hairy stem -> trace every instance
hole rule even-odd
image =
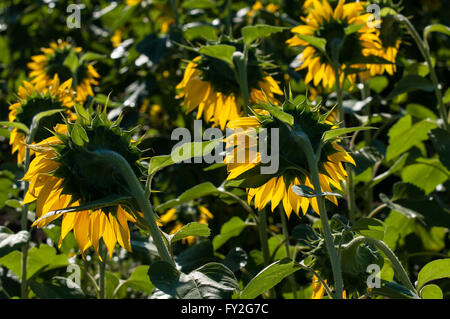
[[[103,158],[107,162],[114,162],[115,167],[126,181],[128,185],[130,193],[132,194],[144,214],[145,220],[161,259],[174,265],[174,262],[165,243],[159,228],[157,225],[154,211],[138,179],[129,164],[121,155],[116,152],[108,150],[100,150],[93,152],[98,156]]]

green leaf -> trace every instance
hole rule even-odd
[[[337,138],[344,135],[358,131],[363,131],[373,129],[378,129],[375,127],[369,127],[366,126],[362,127],[341,128],[329,130],[323,133],[323,142],[326,142]]]
[[[373,288],[370,292],[369,290],[369,295],[378,295],[383,296],[394,299],[410,299],[417,298],[414,293],[402,285],[395,282],[388,282],[382,284],[382,287],[378,288]]]
[[[169,155],[163,155],[159,156],[155,156],[151,158],[148,170],[148,175],[151,176],[153,175],[158,171],[162,169],[171,165],[175,164],[172,159],[173,158]]]
[[[435,190],[436,186],[444,182],[449,179],[449,174],[445,167],[436,159],[429,159],[421,158],[417,160],[416,159],[417,163],[420,159],[420,162],[415,164],[410,165],[403,168],[401,175],[403,181],[414,185],[424,190],[426,194],[428,194]]]
[[[437,117],[434,112],[433,112],[428,108],[422,105],[418,104],[411,103],[406,106],[406,112],[419,119],[428,119],[435,120],[438,118]]]
[[[389,144],[386,151],[386,160],[389,161],[398,157],[402,153],[419,144],[424,141],[428,138],[428,132],[432,129],[436,128],[437,126],[435,122],[427,120],[423,120],[413,125],[412,124],[412,119],[411,115],[407,115],[402,118],[390,129],[388,134],[389,138]]]
[[[182,273],[177,270],[169,263],[162,261],[157,261],[151,265],[148,273],[151,281],[156,287],[165,293],[170,295],[178,299],[226,299],[230,298],[235,290],[238,289],[238,283],[232,271],[222,264],[218,263],[209,263],[187,274]]]
[[[176,234],[171,235],[171,239],[170,242],[173,243],[182,239],[190,236],[194,236],[209,237],[211,232],[207,224],[196,222],[191,222],[184,226],[175,233]]]
[[[97,61],[108,62],[109,58],[105,55],[99,54],[100,53],[91,52],[87,52],[83,54],[80,59],[80,64],[84,62],[85,61]]]
[[[242,30],[241,32],[244,39],[244,41],[247,46],[251,44],[256,40],[260,38],[270,37],[272,34],[277,33],[283,31],[284,27],[270,26],[272,25],[257,24],[259,25],[249,26],[245,26]]]
[[[271,104],[264,103],[260,103],[254,106],[253,107],[253,108],[266,110],[274,117],[287,124],[292,126],[294,123],[294,119],[292,115],[288,113],[283,112],[280,108],[280,107],[269,105]]]
[[[298,264],[290,259],[286,258],[285,259],[277,261],[273,263],[265,268],[252,279],[242,291],[240,294],[240,299],[253,299],[275,286],[285,278],[302,268]]]
[[[385,203],[388,207],[389,208],[400,213],[409,218],[414,218],[423,219],[424,217],[423,215],[415,211],[408,208],[402,206],[391,201],[385,194],[381,193],[379,196],[383,203]]]
[[[372,78],[371,77],[369,85],[372,90],[379,94],[388,86],[389,82],[389,80],[384,76],[377,76]]]
[[[0,126],[4,126],[16,128],[21,131],[25,133],[27,135],[29,134],[29,130],[27,126],[26,125],[22,123],[16,122],[0,121]]]
[[[21,203],[17,200],[13,199],[9,200],[7,200],[5,201],[5,205],[10,207],[18,209],[22,207]]]
[[[142,265],[135,268],[135,269],[129,278],[121,283],[119,288],[115,290],[117,291],[115,295],[120,295],[119,291],[124,291],[128,288],[130,288],[137,291],[141,291],[149,295],[153,292],[154,286],[149,279],[148,275],[149,265]]]
[[[422,299],[443,299],[443,293],[439,286],[438,286],[434,284],[430,284],[423,287],[420,293]]]
[[[230,238],[238,236],[248,225],[248,224],[243,221],[243,220],[236,216],[235,216],[221,226],[220,234],[214,237],[213,242],[212,241],[214,250],[218,249],[230,239]]]
[[[11,230],[4,226],[0,226],[0,257],[2,257],[17,249],[21,247],[29,240],[30,236],[29,232],[25,231],[19,231],[18,233],[14,234]]]
[[[195,199],[209,195],[213,195],[218,193],[218,189],[210,182],[206,182],[195,186],[181,194],[178,198],[170,200],[156,207],[155,210],[161,213],[164,212],[168,209],[175,207]]]
[[[42,244],[31,248],[28,252],[27,275],[27,279],[29,279],[39,272],[69,266],[67,255],[57,254],[55,248],[47,245]],[[8,268],[20,278],[22,275],[21,261],[22,259],[22,253],[18,251],[14,251],[9,254],[0,258],[0,264]]]
[[[418,275],[417,284],[416,283],[417,290],[421,290],[422,287],[429,282],[438,279],[446,278],[450,278],[450,257],[445,259],[441,259],[435,260],[425,265],[420,271]]]
[[[345,28],[345,35],[347,35],[347,36],[356,32],[360,30],[366,24],[361,24],[355,25],[357,24],[352,24]]]
[[[433,25],[428,25],[428,26],[424,28],[423,37],[425,41],[427,41],[428,35],[432,32],[437,32],[450,36],[450,28],[444,25],[440,24],[431,24]]]
[[[214,140],[201,142],[197,142],[185,143],[171,151],[171,161],[174,163],[179,163],[192,158],[206,156],[204,155],[210,154],[219,143],[223,143],[222,139],[218,139]],[[169,161],[163,163],[171,163]]]
[[[326,39],[312,36],[296,34],[296,36],[305,41],[316,48],[322,52],[326,51],[325,50],[326,44],[327,43]]]
[[[190,41],[191,41],[195,39],[204,39],[213,41],[218,39],[218,34],[219,32],[218,28],[214,27],[215,26],[210,25],[195,23],[189,23],[189,24],[183,26],[183,34],[186,39]]]
[[[431,81],[418,75],[407,75],[397,82],[393,90],[386,99],[391,99],[396,96],[400,94],[409,92],[417,90],[421,90],[431,92],[435,90],[435,88]]]
[[[350,230],[358,233],[366,237],[373,238],[379,240],[383,240],[385,235],[386,228],[385,224],[381,221],[373,218],[361,218],[354,223],[350,229]]]
[[[201,47],[198,51],[201,54],[209,56],[223,61],[227,63],[233,68],[234,64],[233,63],[233,54],[236,50],[234,46],[227,45],[221,44],[217,44],[219,45],[213,45]]]
[[[450,171],[450,133],[445,130],[440,128],[437,128],[430,131],[429,134],[430,139],[443,165]]]
[[[315,192],[315,190],[305,185],[295,185],[291,187],[292,191],[297,195],[302,197],[311,198],[321,196],[332,196],[343,197],[342,195],[338,193],[326,192],[322,192],[319,194]]]
[[[76,123],[73,126],[71,133],[71,137],[74,143],[79,146],[83,146],[85,142],[89,142],[89,139],[86,132],[82,126],[80,124]]]

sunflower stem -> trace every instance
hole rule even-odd
[[[289,234],[287,226],[287,221],[284,210],[281,207],[283,206],[279,206],[279,212],[282,224],[282,233],[286,240],[285,239],[285,244],[286,256],[291,259],[291,256],[289,244]],[[295,276],[293,274],[288,277],[288,279],[290,284],[294,299],[297,299],[297,288],[295,280]]]
[[[266,210],[264,209],[258,212],[258,222],[257,222],[260,240],[261,248],[263,256],[264,263],[264,267],[266,267],[271,264],[270,263],[270,255],[268,243],[267,228],[267,217]],[[269,291],[269,298],[274,298],[275,296],[274,292],[271,288]]]
[[[349,219],[354,222],[355,216],[356,206],[354,194],[353,175],[352,169],[349,165],[345,165],[347,176],[346,182],[345,184],[347,197],[347,201],[349,213]],[[333,67],[335,75],[336,89],[337,98],[338,118],[338,122],[341,123],[341,127],[345,127],[345,117],[343,107],[343,90],[340,81],[339,71],[339,67],[335,65]]]
[[[99,243],[99,253],[102,259],[101,262],[99,259],[99,299],[105,299],[106,297],[106,251],[104,243],[101,240]]]
[[[394,269],[394,270],[402,284],[413,292],[417,294],[417,292],[414,286],[411,282],[407,273],[403,266],[397,257],[391,249],[382,241],[372,238],[360,236],[355,238],[344,246],[350,248],[355,245],[359,245],[365,242],[371,244],[375,246],[383,252],[390,261]]]
[[[179,18],[178,11],[177,7],[176,0],[170,0],[170,6],[171,6],[174,17],[175,22],[175,26],[178,27],[179,27]]]
[[[22,248],[22,269],[21,292],[21,299],[27,299],[27,266],[29,243],[29,239]],[[28,205],[26,204],[22,206],[21,221],[21,229],[28,232]],[[24,172],[26,173],[29,167],[30,161],[30,152],[29,148],[26,148],[25,153]],[[24,194],[26,194],[28,190],[29,183],[25,181],[24,184]],[[27,139],[27,143],[30,143],[30,137],[35,134],[31,134]]]
[[[322,228],[322,232],[332,267],[335,290],[334,298],[338,299],[342,299],[343,293],[343,282],[340,259],[334,244],[334,240],[331,231],[324,201],[324,197],[322,194],[318,168],[313,148],[307,134],[297,133],[298,140],[307,158],[308,166],[310,171],[312,184],[317,195],[316,199],[317,199]]]
[[[244,107],[245,117],[248,113],[249,103],[249,92],[247,72],[247,48],[245,48],[244,53],[240,52],[235,52],[233,55],[233,60],[235,67],[236,72],[237,70],[237,79],[239,83],[244,103]]]
[[[370,213],[372,209],[373,199],[373,190],[372,188],[368,188],[366,192],[366,203],[365,207],[366,213]],[[370,89],[368,81],[364,80],[363,81],[363,87],[361,91],[362,96],[361,96],[363,101],[367,99],[370,95]],[[372,143],[372,139],[371,130],[367,130],[363,132],[364,136],[365,147],[369,147]],[[364,110],[364,114],[369,117],[368,118],[368,122],[370,123],[371,119],[371,110],[370,103],[369,103],[365,106]]]
[[[114,163],[116,168],[128,184],[129,190],[137,202],[143,213],[145,218],[145,220],[161,259],[175,266],[175,264],[166,245],[156,221],[155,213],[139,181],[130,165],[121,155],[114,151],[102,149],[104,150],[98,150],[93,153],[102,158],[107,163]]]
[[[435,87],[435,95],[437,100],[439,112],[444,124],[445,129],[450,132],[450,127],[448,121],[448,116],[446,108],[444,104],[441,90],[441,86],[439,83],[436,72],[432,64],[431,58],[430,51],[425,39],[421,39],[421,38],[417,31],[409,20],[404,16],[400,14],[396,14],[396,19],[400,22],[404,24],[408,31],[415,41],[421,53],[425,60],[430,72],[430,76],[434,87]]]
[[[226,3],[227,9],[226,26],[226,31],[230,37],[231,38],[233,37],[232,26],[232,13],[231,4],[231,0],[225,0],[228,2]]]

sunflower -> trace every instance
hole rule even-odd
[[[41,228],[62,216],[59,246],[67,234],[72,230],[83,255],[88,248],[92,246],[98,256],[99,240],[103,239],[111,258],[116,244],[131,252],[129,222],[138,222],[141,215],[136,208],[136,204],[130,199],[118,202],[119,198],[130,197],[122,177],[114,172],[114,164],[97,160],[93,152],[105,149],[115,151],[125,158],[136,173],[140,173],[140,165],[138,161],[140,152],[136,147],[136,143],[131,141],[130,133],[121,131],[116,124],[110,124],[105,116],[96,116],[89,125],[79,123],[81,115],[75,124],[58,125],[54,129],[54,135],[35,145],[30,145],[36,154],[22,180],[29,182],[29,189],[25,196],[23,205],[36,201],[36,219],[32,225]],[[102,204],[91,208],[82,208],[89,203],[102,201]],[[113,202],[105,202],[105,198],[116,198]]]
[[[285,123],[270,115],[258,115],[249,117],[243,117],[229,122],[227,128],[237,131],[226,139],[227,154],[225,161],[228,173],[227,180],[237,180],[239,185],[246,185],[247,199],[249,204],[253,203],[254,207],[261,211],[270,203],[272,212],[278,205],[282,205],[288,218],[293,211],[299,216],[300,210],[305,215],[310,205],[315,212],[319,213],[317,198],[302,197],[295,194],[292,187],[296,185],[304,185],[314,190],[307,167],[305,155],[295,147],[295,139],[291,129],[287,128]],[[335,141],[323,145],[319,163],[319,178],[322,190],[326,192],[332,192],[332,187],[343,192],[341,181],[345,180],[347,174],[343,166],[343,161],[355,165],[353,158]],[[311,110],[306,98],[302,103],[295,103],[291,100],[286,100],[281,107],[282,111],[293,116],[294,124],[290,127],[302,128],[315,146],[315,152],[319,145],[323,133],[336,127],[318,115],[318,111]],[[279,160],[280,166],[276,174],[260,174],[260,168],[264,166],[261,160],[261,153],[253,149],[259,137],[256,133],[262,128],[268,129],[268,141],[272,138],[270,129],[278,129],[279,135]],[[326,195],[327,199],[336,205],[338,204],[336,196]],[[243,149],[246,157],[241,159],[242,154]],[[238,138],[241,133],[245,138]]]
[[[227,122],[242,116],[244,112],[244,106],[240,94],[240,88],[239,84],[233,75],[233,71],[227,63],[217,59],[205,56],[198,56],[187,65],[183,79],[177,86],[181,91],[177,98],[184,98],[184,103],[187,114],[197,109],[197,120],[203,116],[205,121],[219,127],[223,130]],[[276,103],[275,93],[279,95],[283,94],[277,82],[261,68],[256,54],[251,50],[249,50],[249,56],[248,69],[250,93],[250,103],[256,103],[264,101],[268,98],[272,103]]]
[[[175,208],[170,208],[167,212],[160,216],[160,225],[168,225],[174,223],[170,229],[170,234],[174,234],[185,225],[191,222],[197,222],[202,223],[208,225],[208,221],[213,219],[214,217],[210,211],[203,205],[194,205],[182,205]],[[182,243],[187,243],[189,246],[195,242],[195,236],[189,236],[182,239]]]
[[[258,11],[261,10],[265,10],[271,13],[275,13],[280,7],[281,6],[273,3],[270,3],[265,6],[259,1],[256,1],[253,5],[251,9],[247,14],[250,18],[251,17],[255,16]]]
[[[122,41],[122,31],[118,29],[119,30],[115,30],[113,36],[111,38],[111,42],[114,48],[118,47]]]
[[[50,48],[41,48],[42,54],[36,55],[31,57],[32,62],[29,62],[27,65],[30,70],[29,76],[33,84],[43,83],[48,84],[56,73],[63,82],[73,77],[73,85],[76,92],[76,101],[80,103],[84,103],[88,96],[94,96],[92,86],[98,84],[97,80],[100,76],[94,67],[90,64],[80,62],[79,54],[82,50],[81,47],[74,47],[65,41],[57,40],[59,41],[50,43]],[[74,72],[66,65],[66,61],[74,58],[78,59],[78,65]]]
[[[74,104],[74,96],[71,90],[72,78],[61,84],[56,73],[48,86],[41,83],[34,84],[26,81],[18,88],[18,101],[9,107],[9,122],[19,122],[24,124],[28,127],[31,126],[34,116],[42,112],[54,109],[61,109],[65,111],[67,117],[74,119],[75,114],[70,111]],[[26,141],[26,135],[16,127],[11,131],[9,144],[12,145],[12,154],[17,153],[17,164],[23,163],[25,159]],[[58,122],[62,122],[62,117],[58,114],[43,118],[40,122],[40,128],[33,139],[38,142],[51,135],[45,128],[52,128]]]
[[[360,76],[364,79],[385,73],[385,72],[392,76],[396,71],[396,65],[395,63],[398,51],[402,42],[402,30],[400,24],[392,15],[387,15],[382,17],[380,28],[380,33],[379,35],[382,46],[381,50],[372,52],[372,54],[387,61],[391,62],[391,64],[373,64],[367,65],[368,71],[365,72]]]
[[[296,35],[286,41],[291,46],[300,46],[304,47],[301,57],[301,65],[295,70],[308,69],[305,80],[306,84],[312,81],[315,87],[321,83],[325,88],[332,88],[335,83],[336,78],[331,58],[337,58],[339,79],[341,84],[346,77],[346,73],[350,73],[351,69],[359,67],[366,68],[367,57],[379,57],[382,53],[382,46],[380,38],[380,31],[376,28],[371,28],[366,24],[371,14],[366,13],[363,2],[345,3],[345,0],[339,0],[334,10],[327,0],[313,0],[305,3],[304,11],[309,14],[301,19],[305,24],[297,26],[290,30]],[[326,40],[325,50],[321,51],[315,46],[298,36],[322,38]],[[347,76],[351,83],[355,83],[356,73]]]

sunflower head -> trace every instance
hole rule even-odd
[[[268,114],[261,115],[255,112],[255,116],[237,119],[229,123],[228,128],[241,130],[227,138],[227,156],[225,160],[227,164],[229,185],[243,187],[247,189],[249,203],[253,202],[255,207],[260,210],[270,203],[272,211],[281,203],[289,218],[292,211],[306,213],[310,205],[318,213],[317,199],[297,196],[291,186],[301,185],[313,188],[306,157],[298,143],[298,134],[305,134],[309,139],[315,153],[321,153],[318,159],[319,175],[322,191],[332,192],[332,188],[343,191],[340,182],[345,179],[346,173],[343,167],[343,162],[355,163],[349,154],[339,145],[337,140],[323,140],[327,133],[334,129],[334,125],[327,120],[328,114],[320,114],[318,108],[314,109],[305,97],[299,97],[295,99],[288,97],[280,107],[265,103],[261,103],[252,107],[268,110]],[[278,156],[279,167],[275,173],[263,173],[262,169],[271,163],[265,163],[261,156],[261,149],[251,156],[253,147],[261,137],[266,142],[262,143],[267,147],[263,154],[269,154],[273,157]],[[335,196],[329,195],[325,197],[337,205],[337,200]],[[244,160],[239,160],[240,153],[245,150],[246,155]],[[265,129],[264,136],[260,133],[255,135],[255,129],[260,132]],[[240,133],[246,135],[247,139],[239,138]]]
[[[75,115],[72,111],[74,103],[74,95],[71,88],[72,78],[61,84],[57,74],[55,74],[49,85],[35,84],[26,81],[19,87],[17,95],[17,102],[13,104],[9,107],[9,122],[19,122],[30,128],[35,116],[44,112],[52,110],[60,110],[61,113],[56,113],[49,116],[42,117],[39,121],[39,125],[36,131],[32,142],[39,142],[51,136],[49,129],[53,128],[58,123],[62,123],[63,119],[62,112],[69,118],[74,119]],[[15,127],[10,136],[10,143],[12,146],[12,153],[18,152],[17,163],[23,163],[25,155],[25,134]]]
[[[302,19],[304,24],[295,27],[291,30],[295,35],[286,42],[291,46],[300,46],[304,47],[301,57],[301,64],[296,70],[308,68],[305,80],[306,84],[312,81],[315,87],[320,83],[325,87],[332,88],[336,81],[335,68],[339,74],[339,80],[343,81],[347,74],[350,81],[355,82],[356,73],[367,68],[367,64],[382,63],[382,60],[376,60],[382,49],[379,37],[380,33],[378,29],[367,24],[372,15],[366,12],[364,2],[357,2],[345,3],[345,0],[339,0],[334,9],[327,0],[315,0],[305,3],[305,10],[308,14]],[[373,22],[377,25],[381,22],[377,20]]]
[[[178,96],[179,98],[183,97],[187,113],[197,109],[197,120],[203,116],[206,122],[213,122],[215,126],[220,126],[223,130],[227,122],[233,119],[237,118],[243,114],[243,104],[239,82],[235,76],[235,72],[230,64],[224,61],[202,53],[188,64],[184,74],[183,80],[178,84],[177,88],[181,90]],[[262,58],[256,48],[250,47],[248,51],[247,71],[248,77],[248,83],[250,90],[250,100],[254,103],[268,99],[276,103],[275,94],[283,94],[277,83],[266,71],[271,65]],[[225,45],[234,47],[235,52],[242,52],[244,48],[243,39],[233,40],[226,37],[221,37],[217,43],[209,43],[212,45]]]
[[[122,176],[116,171],[114,161],[106,161],[97,156],[97,152],[106,151],[113,151],[121,155],[130,165],[137,176],[141,176],[140,153],[137,144],[131,140],[131,132],[120,130],[118,122],[111,123],[104,112],[98,112],[92,117],[84,110],[74,123],[67,122],[56,127],[51,137],[35,145],[30,145],[36,155],[23,179],[29,182],[30,186],[24,200],[25,204],[36,200],[36,214],[38,218],[33,225],[43,227],[63,214],[61,241],[72,228],[82,252],[92,245],[98,253],[98,242],[102,237],[111,255],[117,241],[124,248],[131,250],[127,221],[136,222],[140,217],[138,206],[133,199]]]
[[[65,41],[60,40],[50,43],[50,47],[41,49],[42,53],[31,57],[32,61],[27,65],[30,70],[29,76],[32,83],[43,83],[48,84],[56,73],[63,82],[70,78],[77,79],[72,83],[77,93],[77,102],[83,103],[89,96],[94,96],[92,85],[98,85],[97,80],[100,76],[92,65],[87,63],[81,59],[81,47],[75,47]]]

